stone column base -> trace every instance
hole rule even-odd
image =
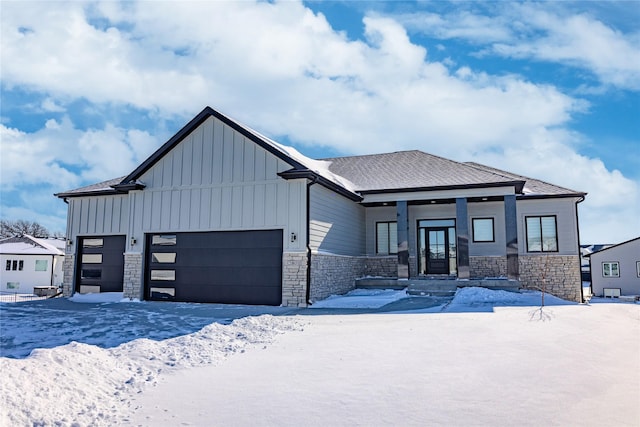
[[[142,254],[139,253],[128,252],[124,254],[123,294],[124,298],[137,299],[143,300],[142,271]]]

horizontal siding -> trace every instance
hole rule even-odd
[[[505,206],[503,202],[485,202],[483,203],[468,203],[468,210],[469,240],[469,256],[506,256]],[[494,242],[473,242],[473,231],[472,220],[475,218],[493,218],[494,222]]]
[[[319,185],[313,185],[310,189],[310,246],[312,250],[344,255],[362,255],[365,251],[365,208]]]
[[[517,200],[518,232],[519,239],[518,241],[519,251],[522,255],[526,253],[526,236],[525,217],[530,216],[536,216],[555,215],[557,219],[558,250],[557,254],[562,255],[575,255],[579,253],[579,245],[577,237],[576,210],[575,200],[569,198],[565,199],[551,199]]]

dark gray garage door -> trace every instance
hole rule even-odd
[[[282,230],[261,230],[257,231],[238,231],[222,232],[147,234],[146,252],[145,297],[151,300],[170,300],[174,301],[273,305],[280,305],[282,298],[282,255],[283,251]]]
[[[82,293],[115,292],[123,292],[124,259],[125,245],[126,240],[125,236],[98,236],[96,237],[79,237],[78,242],[78,250],[76,291]]]

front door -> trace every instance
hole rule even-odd
[[[443,228],[438,229],[426,229],[426,262],[427,272],[430,274],[449,274],[449,263],[447,247],[448,248],[447,229]]]
[[[455,275],[457,271],[455,222],[452,218],[451,220],[420,220],[418,223],[418,249],[419,253],[418,266],[418,275]]]

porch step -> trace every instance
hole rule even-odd
[[[409,295],[420,296],[451,296],[455,295],[458,285],[456,280],[439,280],[408,280],[407,292]]]
[[[402,289],[407,288],[407,294],[414,296],[442,296],[447,297],[455,295],[456,291],[458,287],[469,287],[474,286],[497,290],[519,291],[519,281],[515,280],[509,280],[502,278],[491,278],[459,280],[454,278],[420,278],[416,279],[400,280],[393,278],[362,278],[356,280],[356,288],[365,289]]]

